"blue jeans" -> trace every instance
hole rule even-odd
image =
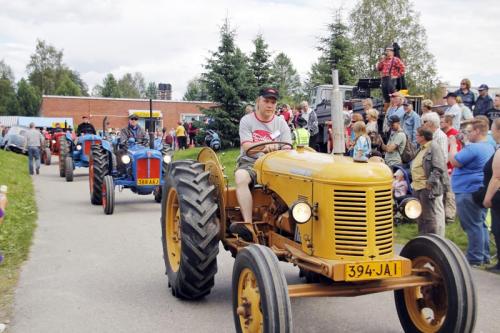
[[[40,167],[40,147],[28,147],[29,168],[29,173],[32,175],[34,173],[33,166],[33,158],[35,159],[36,163],[36,169],[38,170]]]
[[[472,264],[481,264],[490,261],[489,246],[489,236],[487,227],[485,223],[487,210],[477,205],[474,201],[471,193],[456,193],[456,206],[458,215],[462,228],[466,232],[468,240],[468,246],[466,254],[468,261]]]

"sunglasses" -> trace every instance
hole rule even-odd
[[[138,121],[138,118],[130,118],[130,120],[137,121]]]

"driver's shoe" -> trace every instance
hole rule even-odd
[[[234,222],[230,224],[229,229],[230,232],[237,235],[247,242],[253,242],[254,240],[254,234],[252,225],[250,223],[240,222]]]

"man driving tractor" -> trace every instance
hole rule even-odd
[[[79,124],[77,128],[77,135],[78,137],[85,134],[96,134],[96,131],[93,125],[89,122],[89,118],[87,116],[83,116],[82,119],[82,123]]]
[[[256,238],[252,222],[252,213],[253,201],[250,189],[257,181],[255,172],[253,166],[258,157],[263,153],[268,153],[280,149],[280,144],[273,144],[261,145],[265,142],[285,142],[291,144],[291,132],[285,120],[281,117],[275,116],[277,103],[279,96],[278,90],[271,88],[265,88],[261,90],[256,102],[256,108],[255,112],[247,114],[240,120],[239,131],[241,150],[237,163],[237,169],[235,173],[236,193],[241,212],[243,218],[243,222],[235,222],[230,225],[230,231],[238,235],[247,241],[251,241]]]
[[[121,129],[119,137],[120,139],[121,144],[123,144],[127,142],[129,138],[133,138],[137,141],[139,141],[147,139],[147,137],[146,132],[142,129],[138,123],[138,116],[134,114],[130,114],[129,119],[128,126],[124,128]]]

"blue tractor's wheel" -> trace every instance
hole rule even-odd
[[[59,173],[60,177],[65,177],[66,173],[65,172],[65,160],[66,158],[69,154],[69,146],[67,141],[65,137],[61,136],[59,139],[60,144],[59,159]]]
[[[65,177],[67,182],[72,182],[73,180],[73,171],[74,167],[73,163],[73,159],[69,157],[66,157],[65,162]]]
[[[108,175],[104,177],[104,181],[102,187],[102,204],[104,212],[107,215],[111,215],[114,211],[115,199],[114,182],[112,176]]]
[[[102,205],[102,188],[105,176],[109,174],[109,159],[107,153],[101,145],[92,145],[91,150],[89,164],[89,184],[90,200],[93,205]]]

